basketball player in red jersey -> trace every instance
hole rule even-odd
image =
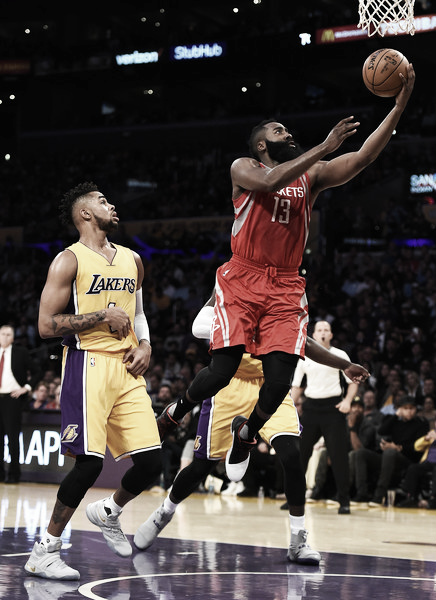
[[[264,121],[253,129],[249,142],[252,158],[238,158],[231,166],[232,194],[235,216],[231,240],[232,258],[216,271],[216,300],[210,338],[212,359],[210,365],[199,372],[187,390],[186,395],[170,406],[157,418],[161,437],[178,423],[195,404],[214,395],[230,382],[245,351],[262,360],[264,379],[257,404],[249,417],[238,416],[232,421],[233,445],[226,458],[227,475],[233,482],[242,479],[248,465],[250,451],[256,443],[255,436],[276,410],[288,393],[298,359],[304,357],[308,312],[305,290],[305,281],[298,272],[308,234],[312,206],[321,191],[347,183],[374,161],[387,144],[409,100],[415,81],[414,68],[410,64],[393,108],[357,151],[344,154],[328,161],[323,158],[337,150],[345,140],[356,133],[359,123],[348,117],[340,121],[321,144],[299,155],[292,136],[283,125],[275,121]],[[290,443],[295,444],[295,455],[298,460],[298,438],[291,438]]]

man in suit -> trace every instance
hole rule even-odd
[[[24,346],[14,345],[14,328],[9,325],[3,325],[0,329],[0,444],[3,448],[3,454],[0,466],[0,480],[9,483],[19,483],[21,473],[19,461],[19,438],[22,421],[22,404],[27,395],[38,381],[39,375],[35,367],[28,350]],[[5,433],[8,437],[8,446],[11,459],[7,477],[4,466],[5,456],[3,440]]]

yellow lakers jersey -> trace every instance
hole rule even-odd
[[[66,249],[73,252],[77,259],[77,274],[73,282],[71,300],[72,305],[70,310],[76,314],[83,314],[95,312],[111,306],[116,306],[123,309],[129,315],[133,328],[136,304],[136,293],[138,273],[137,266],[132,251],[125,247],[113,244],[116,252],[111,263],[103,256],[78,241]],[[138,342],[132,327],[128,336],[120,341],[111,330],[108,324],[104,323],[91,329],[64,338],[63,344],[78,349],[113,353],[122,352],[132,347],[138,347]]]

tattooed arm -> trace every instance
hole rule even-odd
[[[75,255],[70,250],[65,250],[56,257],[50,266],[46,282],[40,299],[38,327],[41,338],[61,337],[90,329],[103,323],[107,323],[120,339],[127,336],[131,326],[130,320],[125,311],[118,307],[106,308],[95,312],[83,314],[67,314],[63,312],[67,307],[71,293],[71,287],[76,275],[77,263]]]

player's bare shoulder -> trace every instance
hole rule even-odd
[[[255,180],[259,177],[258,173],[262,170],[263,172],[271,170],[269,168],[262,164],[256,159],[248,157],[242,157],[235,160],[232,164],[230,170],[233,189],[233,198],[238,197],[242,190],[253,189],[252,184],[253,180]]]
[[[249,169],[257,168],[261,168],[261,165],[259,161],[253,158],[247,157],[241,157],[233,161],[230,170],[232,177],[236,176],[240,172]]]
[[[49,274],[54,275],[65,275],[63,276],[74,278],[77,271],[77,258],[75,254],[71,251],[69,249],[65,249],[57,254],[53,260],[50,266],[49,270]]]

